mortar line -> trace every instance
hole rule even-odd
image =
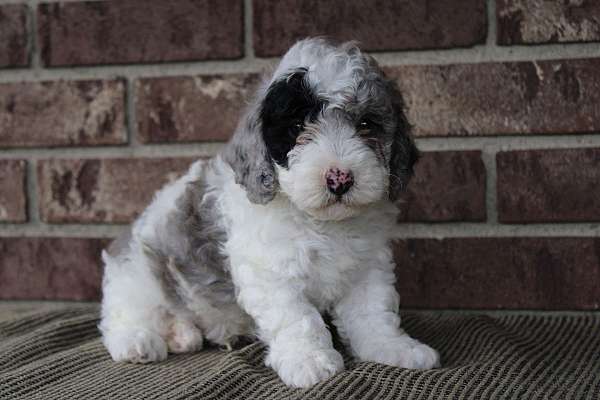
[[[488,136],[464,137],[439,137],[417,138],[415,139],[418,146],[421,150],[428,151],[481,150],[485,148],[496,152],[501,151],[543,149],[545,150],[579,148],[600,147],[600,136],[597,132],[588,134],[582,134],[544,135],[536,134],[532,135]]]
[[[243,0],[243,8],[244,30],[243,28],[244,36],[244,52],[245,56],[244,59],[247,61],[254,61],[256,57],[255,57],[253,45],[253,9],[252,0]]]
[[[600,223],[547,223],[525,224],[500,224],[453,222],[439,222],[437,223],[401,223],[396,226],[395,237],[400,240],[411,239],[478,238],[519,237],[545,237],[550,238],[575,237],[600,238]],[[60,237],[116,237],[126,229],[129,224],[92,223],[88,224],[48,224],[38,221],[27,224],[0,223],[0,237],[21,236],[33,237],[37,236]]]
[[[496,158],[496,150],[487,147],[482,150],[481,157],[485,167],[486,175],[485,195],[486,217],[486,221],[490,224],[496,224],[498,221],[497,198],[497,181]]]
[[[570,60],[584,58],[595,58],[600,57],[600,44],[589,42],[587,43],[563,43],[551,44],[498,46],[478,45],[467,48],[434,49],[371,53],[383,66],[426,65],[436,65],[465,64],[491,62],[507,62],[557,60]]]
[[[27,224],[38,227],[40,225],[39,208],[39,203],[37,187],[37,162],[34,160],[27,160],[26,165],[26,186],[25,190],[27,198],[26,202],[27,218]]]
[[[593,223],[588,222],[584,223],[558,223],[554,222],[544,223],[520,224],[480,223],[458,222],[438,222],[436,223],[416,223],[398,224],[396,228],[396,233],[399,238],[432,238],[439,239],[457,237],[457,238],[472,237],[600,237],[600,223],[597,222]]]
[[[136,146],[130,146],[126,145],[118,146],[76,147],[36,148],[2,149],[0,152],[0,159],[13,159],[26,158],[35,160],[49,158],[72,159],[101,158],[105,159],[124,158],[148,158],[191,157],[209,157],[215,155],[225,144],[221,142],[212,142],[210,143],[187,143],[165,144],[140,144]]]
[[[51,157],[68,159],[79,158],[114,158],[175,157],[203,157],[215,155],[226,144],[222,142],[195,142],[187,143],[176,143],[150,144],[139,143],[135,146],[85,146],[44,148],[6,148],[0,149],[0,159],[17,159],[21,158],[40,159]],[[422,151],[486,151],[490,152],[528,150],[556,150],[590,148],[600,147],[600,134],[588,134],[586,135],[535,135],[519,137],[515,136],[503,137],[458,137],[416,138],[416,145]],[[136,132],[135,121],[135,110],[132,111],[134,116],[131,120],[132,132]]]
[[[496,224],[456,223],[431,223],[429,224],[399,224],[396,230],[395,237],[401,240],[408,239],[438,239],[438,240],[450,238],[474,238],[487,237],[491,238],[534,237],[553,237],[557,238],[566,237],[587,237],[596,238],[600,237],[600,227],[596,224],[564,224],[550,223],[546,224],[500,225]]]
[[[140,146],[139,139],[139,135],[137,131],[137,117],[135,107],[135,79],[127,76],[126,81],[126,90],[125,97],[126,105],[125,109],[126,115],[127,143],[127,147],[131,149],[132,148],[134,149]]]
[[[113,238],[118,236],[128,228],[130,224],[89,224],[85,225],[81,224],[50,224],[39,221],[34,223],[22,224],[0,224],[0,237],[58,237],[81,238]]]
[[[29,0],[27,3],[29,10],[31,14],[31,29],[29,32],[30,37],[27,39],[30,41],[31,45],[30,51],[31,69],[36,75],[43,69],[41,59],[41,55],[39,49],[39,45],[37,32],[38,28],[38,22],[37,7],[38,1],[33,1]]]
[[[491,48],[497,47],[497,27],[496,4],[496,0],[487,0],[486,4],[487,20],[487,29],[486,46]]]
[[[280,58],[265,58],[245,57],[239,60],[213,60],[189,62],[177,62],[117,65],[103,65],[43,68],[37,70],[26,68],[7,69],[0,72],[0,82],[36,81],[65,79],[69,80],[88,79],[112,79],[117,76],[158,77],[238,73],[258,73],[269,70]],[[508,47],[494,46],[477,46],[470,48],[460,48],[436,50],[404,51],[377,53],[371,53],[382,65],[389,67],[411,65],[442,65],[487,62],[533,61],[556,60],[569,60],[583,58],[600,58],[600,43],[575,43],[573,44],[551,44],[531,46],[512,46]]]

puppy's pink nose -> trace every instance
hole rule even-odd
[[[337,196],[341,196],[349,190],[354,183],[354,179],[351,170],[346,170],[333,167],[326,172],[325,176],[326,180],[326,184],[329,191]]]

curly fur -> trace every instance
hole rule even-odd
[[[329,313],[341,336],[357,359],[408,368],[430,368],[440,364],[437,352],[407,335],[400,327],[393,261],[389,245],[398,211],[393,202],[408,180],[418,153],[411,140],[400,94],[374,61],[351,43],[335,46],[321,39],[306,39],[291,47],[273,74],[265,80],[224,152],[212,159],[195,162],[184,177],[162,189],[132,227],[131,232],[103,253],[105,269],[100,327],[106,347],[115,361],[146,362],[163,360],[168,353],[200,350],[204,340],[229,347],[239,336],[256,335],[270,347],[266,361],[287,385],[305,388],[344,369],[341,355],[335,350],[322,314]],[[352,172],[353,185],[344,195],[328,191],[324,176],[333,167]]]

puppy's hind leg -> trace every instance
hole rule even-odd
[[[172,319],[167,307],[168,303],[156,278],[153,274],[148,263],[151,262],[136,243],[132,243],[126,254],[122,254],[115,257],[103,253],[105,268],[103,283],[103,294],[101,320],[99,327],[103,336],[103,341],[111,356],[116,361],[125,361],[137,363],[144,363],[164,360],[167,356],[168,345],[164,339]]]
[[[169,331],[166,338],[168,349],[170,353],[178,353],[193,352],[202,349],[204,339],[202,333],[199,328],[194,325],[190,320],[179,317],[173,317],[169,325]]]

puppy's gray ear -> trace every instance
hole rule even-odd
[[[252,202],[258,204],[265,204],[272,200],[276,195],[278,184],[274,165],[263,139],[259,107],[260,101],[255,101],[254,105],[240,122],[234,135],[225,149],[223,155],[224,160],[230,165],[235,175],[235,181],[245,188],[248,199]]]
[[[404,100],[397,86],[394,82],[388,81],[388,88],[391,94],[395,125],[394,133],[389,164],[390,178],[389,195],[390,201],[395,201],[406,187],[414,172],[413,167],[420,157],[419,152],[411,136],[411,126],[406,118]]]

